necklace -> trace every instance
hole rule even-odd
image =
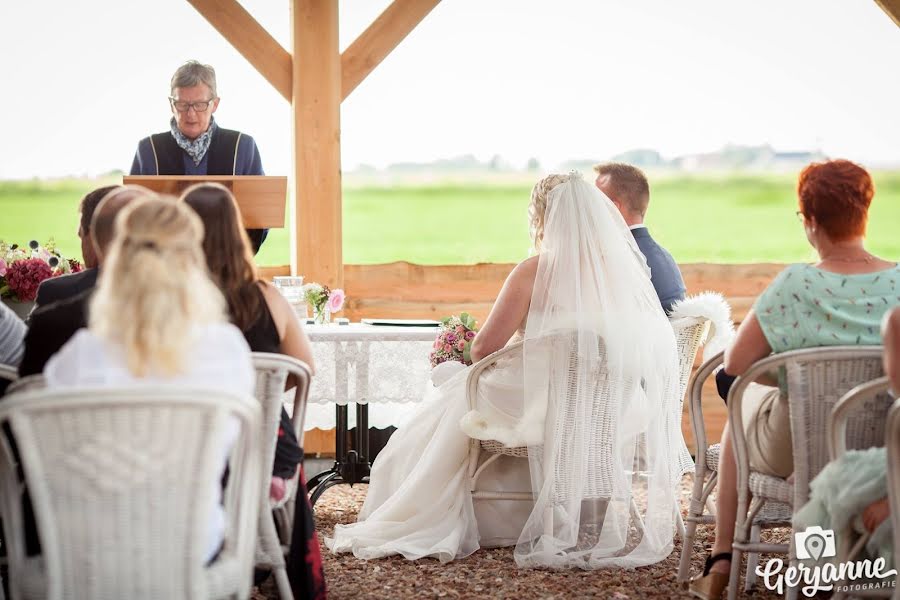
[[[869,263],[873,262],[875,257],[868,252],[864,251],[866,256],[852,257],[845,257],[821,256],[820,258],[822,262],[828,261],[839,262],[844,262],[849,263],[860,262]]]

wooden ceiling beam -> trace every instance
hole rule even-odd
[[[290,102],[292,98],[293,85],[292,66],[292,56],[235,0],[187,0],[191,5],[228,41],[242,54],[259,73],[286,99]]]
[[[394,0],[376,19],[341,55],[342,100],[346,99],[356,88],[424,18],[441,0]]]
[[[900,26],[900,0],[875,0],[877,4],[881,7],[898,26]]]

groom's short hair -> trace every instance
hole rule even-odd
[[[643,217],[647,212],[650,194],[648,181],[644,173],[638,168],[628,164],[611,162],[594,165],[594,170],[597,174],[608,178],[608,186],[616,201],[627,206],[630,211]]]

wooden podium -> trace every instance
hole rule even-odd
[[[287,177],[281,176],[153,176],[138,175],[123,177],[124,185],[139,185],[159,193],[180,196],[183,191],[194,184],[204,182],[215,182],[226,186],[235,196],[241,214],[243,226],[248,229],[284,228],[287,193]]]

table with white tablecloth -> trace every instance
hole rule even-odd
[[[317,372],[312,382],[304,429],[309,430],[316,428],[328,430],[336,427],[334,404],[346,406],[350,403],[369,404],[369,426],[383,428],[399,425],[421,399],[430,380],[431,365],[428,358],[438,329],[433,327],[377,326],[359,323],[346,325],[306,325],[305,330],[310,339]],[[355,426],[355,415],[350,414],[349,427]]]
[[[309,393],[305,429],[336,429],[334,467],[309,479],[312,504],[327,489],[336,484],[368,482],[369,467],[368,426],[383,428],[400,424],[423,398],[430,381],[431,368],[429,358],[437,331],[435,327],[382,326],[356,323],[345,325],[306,325],[305,330],[311,341],[316,370]],[[356,425],[358,434],[354,448],[349,448],[348,429]],[[351,414],[347,406],[355,403],[355,411]]]

